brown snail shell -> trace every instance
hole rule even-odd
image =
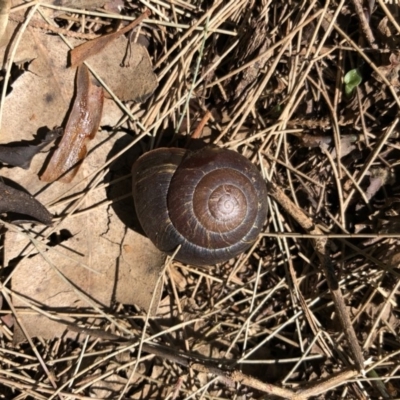
[[[161,250],[170,254],[180,245],[182,246],[175,258],[182,262],[197,265],[214,264],[228,260],[249,248],[260,232],[267,216],[267,195],[265,183],[256,167],[246,158],[235,151],[209,146],[195,152],[177,148],[162,148],[151,151],[141,156],[134,164],[132,169],[133,183],[133,194],[136,211],[143,230],[153,243]]]

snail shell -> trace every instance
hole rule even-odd
[[[249,248],[260,232],[267,216],[267,196],[265,183],[256,167],[245,157],[234,151],[209,146],[195,152],[177,148],[160,148],[142,155],[134,164],[132,169],[133,183],[133,195],[136,211],[143,230],[153,243],[161,250],[170,254],[182,245],[175,259],[188,264],[201,265],[214,264],[228,260]]]

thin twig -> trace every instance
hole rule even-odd
[[[366,17],[362,3],[360,0],[352,0],[355,10],[360,22],[362,30],[371,47],[374,49],[378,48],[375,38],[367,20]]]

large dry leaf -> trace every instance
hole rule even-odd
[[[19,297],[53,310],[71,310],[93,313],[92,305],[81,292],[101,307],[109,307],[112,301],[134,304],[149,311],[151,299],[155,292],[154,312],[161,289],[154,291],[164,257],[146,238],[129,229],[113,208],[105,205],[95,206],[110,201],[105,186],[92,191],[79,206],[76,211],[89,210],[73,217],[64,217],[76,202],[66,200],[58,205],[52,205],[56,199],[76,195],[80,196],[88,190],[89,179],[79,186],[57,182],[50,184],[40,181],[39,174],[43,167],[47,154],[39,152],[33,159],[29,170],[5,168],[3,176],[12,178],[44,204],[55,217],[51,239],[45,237],[48,231],[34,227],[29,227],[33,239],[44,243],[37,248],[32,247],[31,241],[22,233],[10,230],[5,234],[4,263],[6,267],[13,265],[12,290],[19,294],[13,298],[20,314],[22,322],[31,336],[41,336],[47,338],[64,334],[66,327],[34,312]],[[17,50],[18,60],[30,61],[26,70],[13,84],[4,104],[0,142],[7,143],[32,139],[40,129],[63,125],[73,99],[75,71],[67,67],[68,48],[58,37],[44,34],[29,27],[24,34],[19,49],[24,49],[22,57]],[[109,49],[108,57],[120,58],[111,66],[100,57],[89,63],[105,81],[110,77],[112,89],[120,87],[124,98],[127,85],[134,87],[129,91],[140,97],[144,93],[134,89],[143,85],[134,80],[148,74],[152,80],[150,86],[155,87],[156,81],[147,52],[140,49],[134,53],[130,68],[121,68],[120,63],[126,50],[127,40],[121,36]],[[131,136],[119,132],[112,136],[107,132],[99,132],[92,142],[85,162],[75,178],[76,183],[96,170],[100,170],[117,142],[123,138],[124,146],[131,142]],[[115,125],[123,115],[113,101],[106,99],[101,125]],[[128,177],[124,183],[124,194],[131,193]],[[24,340],[21,331],[16,327],[15,341]],[[132,156],[125,161],[129,164],[124,173],[131,170]],[[133,213],[133,200],[130,198],[129,212]],[[68,238],[57,245],[57,238]],[[68,280],[63,280],[57,271],[63,274]],[[70,40],[75,46],[82,42]],[[105,72],[101,68],[112,68]],[[29,258],[22,259],[29,253]]]
[[[128,228],[111,207],[101,206],[90,212],[67,218],[55,225],[55,233],[68,232],[68,239],[56,246],[46,247],[40,244],[39,251],[35,249],[31,256],[18,263],[14,270],[11,289],[30,301],[60,313],[69,311],[93,313],[91,303],[86,300],[86,295],[100,307],[109,307],[112,301],[135,304],[146,310],[150,310],[150,304],[165,256],[157,250],[148,239]],[[64,334],[66,326],[34,313],[15,295],[14,302],[30,335],[48,338]],[[126,138],[125,134],[117,134],[110,140],[106,140],[109,133],[99,133],[94,140],[95,151],[91,151],[79,172],[80,176],[86,175],[104,164],[116,140]],[[17,170],[16,180],[23,183],[34,192],[40,191],[40,198],[47,204],[73,187],[71,185],[55,182],[47,187],[31,171]],[[9,231],[5,236],[5,259],[6,265],[12,264],[28,251],[29,240],[21,233]],[[87,209],[107,199],[106,187],[94,191],[88,195],[80,208]],[[69,210],[69,205],[62,204],[48,208],[55,214],[63,214]],[[17,326],[15,333],[15,341],[23,340],[23,335]],[[152,311],[155,312],[160,291],[158,289]],[[71,283],[65,282],[57,271],[61,272]],[[129,178],[125,183],[126,191],[130,191]],[[43,233],[37,229],[39,240]],[[79,188],[67,194],[79,192]],[[83,292],[85,296],[80,296],[78,292]],[[33,167],[37,166],[35,158]],[[68,335],[75,337],[74,332]],[[66,319],[65,314],[59,314]],[[131,203],[133,213],[133,200]]]

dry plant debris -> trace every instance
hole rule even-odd
[[[23,2],[0,2],[0,20],[2,80],[0,147],[1,176],[17,183],[52,214],[52,226],[35,225],[23,220],[2,219],[2,271],[0,331],[0,398],[11,399],[127,399],[188,398],[390,399],[399,398],[400,339],[399,335],[400,235],[399,97],[400,7],[383,0],[364,2],[306,0],[302,2],[236,0],[190,1],[65,1]],[[177,143],[189,135],[241,152],[261,168],[270,189],[268,223],[256,244],[245,254],[224,264],[203,268],[167,261],[140,233],[131,198],[130,169],[134,160],[149,149]],[[67,67],[70,48],[91,48],[93,41],[111,37],[120,35],[96,54],[83,53],[90,74],[106,92],[99,131],[88,144],[87,157],[71,183],[46,183],[38,179],[54,150],[50,130],[57,126],[66,127],[68,111],[73,108],[75,68]],[[345,75],[356,70],[357,79],[346,93]],[[147,16],[131,30],[126,27],[143,14]],[[0,209],[10,211],[0,195]],[[15,200],[21,194],[9,191]]]
[[[98,86],[91,81],[87,67],[82,65],[77,68],[76,77],[76,92],[74,100],[63,135],[57,148],[52,155],[44,172],[41,176],[41,180],[48,182],[52,182],[58,179],[61,182],[70,183],[77,172],[80,166],[87,153],[87,142],[94,138],[99,128],[102,114],[104,97],[103,88]]]

